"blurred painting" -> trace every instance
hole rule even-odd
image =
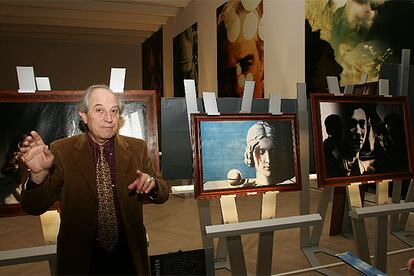
[[[162,28],[156,32],[142,44],[142,65],[143,63],[142,71],[143,89],[150,90],[156,90],[159,97],[163,97],[163,53],[162,32]]]
[[[339,76],[341,86],[359,84],[367,77],[367,82],[373,82],[378,81],[381,66],[385,63],[401,63],[401,49],[414,49],[414,29],[410,28],[414,23],[414,1],[376,0],[305,0],[306,26],[305,30],[306,42],[306,79],[307,87],[310,92],[327,92],[326,76]]]
[[[413,164],[411,132],[407,108],[408,102],[406,97],[353,96],[352,95],[338,96],[315,93],[311,94],[312,114],[317,165],[318,181],[320,187],[328,185],[346,185],[350,183],[376,181],[388,179],[409,178],[413,177]]]
[[[196,89],[197,94],[198,80],[198,50],[197,27],[197,22],[178,35],[173,39],[173,49],[174,63],[173,67],[174,73],[174,97],[185,97],[184,84],[184,79],[191,79],[195,81]]]
[[[216,9],[217,27],[217,59],[218,97],[241,97],[244,90],[245,81],[255,81],[254,98],[263,98],[264,94],[264,46],[262,26],[263,8],[263,1],[259,0],[230,0]]]
[[[194,155],[195,185],[196,197],[214,197],[226,194],[231,194],[277,190],[300,190],[298,152],[296,130],[296,115],[265,115],[226,115],[216,116],[194,115],[193,124],[195,148]]]

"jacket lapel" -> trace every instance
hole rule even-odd
[[[129,146],[127,142],[120,135],[116,135],[115,140],[115,152],[116,160],[115,158],[116,164],[116,177],[117,185],[119,186],[125,178],[131,158],[131,153],[129,150]]]
[[[97,199],[96,176],[96,168],[94,167],[94,163],[91,154],[87,134],[79,135],[79,138],[74,146],[75,150],[73,155],[80,172],[85,179],[93,194],[96,200]]]

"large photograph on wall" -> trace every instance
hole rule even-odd
[[[288,190],[299,190],[301,186],[300,177],[299,148],[298,143],[296,116],[292,113],[282,115],[222,115],[218,116],[192,115],[192,132],[195,197],[205,198],[231,194],[246,194],[250,192],[263,192],[277,190],[283,191]]]
[[[305,34],[306,38],[305,46],[306,52],[306,80],[308,92],[327,91],[326,76],[339,76],[341,86],[352,84],[359,84],[366,73],[368,82],[378,81],[382,63],[401,63],[401,49],[414,49],[414,29],[407,27],[414,24],[414,0],[405,1],[383,0],[346,0],[336,1],[314,0],[305,0],[306,28]]]
[[[264,94],[264,51],[263,28],[262,18],[263,16],[263,1],[259,0],[230,0],[216,9],[217,27],[217,59],[218,97],[241,97],[243,92],[245,81],[255,81],[254,98],[263,98]]]
[[[156,32],[142,44],[142,71],[143,89],[148,90],[156,90],[159,97],[163,97],[163,57],[162,28],[161,28]]]
[[[173,70],[174,76],[174,97],[184,97],[185,95],[183,79],[194,79],[196,87],[196,93],[198,90],[198,48],[197,27],[197,23],[194,24],[178,35],[173,39],[173,48],[174,66]]]
[[[26,174],[26,169],[19,158],[18,144],[22,137],[30,131],[35,130],[41,135],[48,146],[55,140],[81,133],[79,116],[76,111],[76,106],[83,95],[83,91],[57,91],[29,94],[20,94],[14,91],[0,92],[0,115],[4,121],[0,127],[0,216],[25,215],[19,203],[20,193]],[[155,91],[137,91],[126,91],[119,96],[125,105],[119,133],[128,136],[139,138],[146,140],[149,152],[156,169],[159,169],[158,131],[157,116],[157,99]]]
[[[358,182],[369,182],[391,179],[413,178],[413,164],[412,143],[408,109],[408,102],[406,97],[354,96],[350,95],[338,96],[327,94],[313,93],[311,97],[311,102],[315,153],[319,187],[345,185]]]

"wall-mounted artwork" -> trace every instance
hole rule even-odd
[[[244,84],[246,80],[255,81],[254,98],[262,98],[264,94],[264,47],[262,19],[263,15],[263,1],[259,0],[229,0],[224,4],[217,8],[216,15],[217,21],[217,59],[218,97],[241,97],[244,89]]]
[[[163,57],[162,28],[156,32],[142,44],[142,73],[143,89],[150,90],[156,90],[160,98],[163,96]]]
[[[414,29],[407,27],[414,24],[414,1],[366,0],[346,0],[336,1],[314,0],[305,0],[306,28],[305,34],[306,38],[306,79],[307,87],[310,92],[321,92],[327,90],[325,76],[339,76],[341,86],[360,83],[364,74],[368,75],[368,82],[378,81],[380,71],[382,63],[401,63],[401,49],[414,49]]]
[[[173,39],[174,73],[174,97],[185,97],[184,85],[183,80],[186,79],[194,79],[196,87],[196,93],[198,86],[198,49],[197,26],[197,22],[178,35]]]
[[[36,130],[48,145],[55,140],[81,133],[79,116],[76,111],[76,106],[83,95],[83,91],[56,91],[28,94],[21,94],[14,91],[0,92],[0,114],[4,121],[0,128],[0,165],[1,169],[0,180],[0,216],[10,216],[26,214],[18,203],[20,198],[21,184],[25,180],[26,170],[19,158],[18,142],[31,130]],[[146,140],[149,152],[156,169],[159,169],[158,131],[157,120],[157,97],[155,91],[130,91],[120,94],[120,98],[125,103],[125,109],[122,118],[122,126],[119,132],[124,135],[139,138]]]
[[[296,117],[294,114],[274,115],[250,115],[222,115],[218,116],[192,115],[192,127],[193,161],[195,188],[195,197],[205,198],[231,194],[246,194],[250,192],[263,192],[275,190],[297,190],[301,189],[299,154]]]
[[[313,93],[311,97],[311,102],[315,153],[319,187],[345,185],[352,183],[393,179],[412,178],[414,174],[411,132],[408,111],[408,102],[406,97],[355,96],[351,95],[337,96],[329,94]]]

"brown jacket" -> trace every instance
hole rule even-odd
[[[59,199],[61,222],[58,236],[57,253],[57,274],[66,274],[81,275],[88,274],[97,225],[97,191],[95,179],[95,167],[90,151],[88,139],[86,133],[56,141],[51,144],[51,150],[54,155],[54,165],[48,178],[44,184],[32,190],[22,192],[21,202],[24,209],[31,214],[38,215],[46,211],[55,201]],[[118,192],[121,213],[127,238],[131,252],[138,274],[143,275],[149,274],[149,266],[147,249],[146,232],[143,222],[143,204],[136,194],[126,188],[136,179],[136,170],[138,169],[156,178],[158,185],[158,197],[153,200],[154,203],[163,203],[168,199],[169,189],[166,183],[154,169],[148,154],[145,142],[141,140],[125,136],[117,135],[115,139],[116,181]]]

